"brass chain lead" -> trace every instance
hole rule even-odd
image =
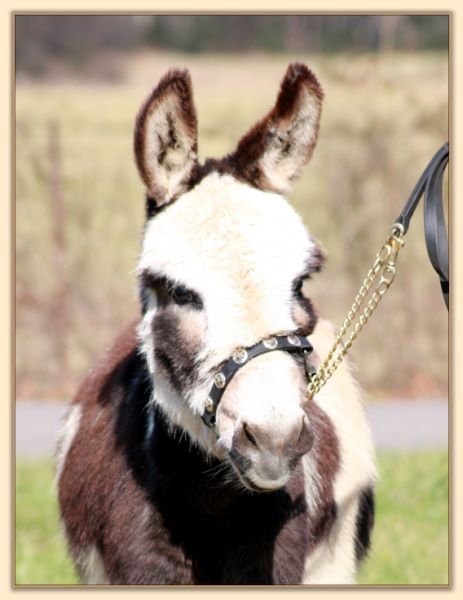
[[[398,254],[405,242],[404,238],[405,230],[402,224],[395,222],[386,241],[376,256],[375,262],[368,272],[346,317],[340,329],[328,354],[315,373],[311,376],[307,387],[308,399],[312,399],[326,383],[334,373],[363,328],[394,280],[396,271],[395,266]],[[368,301],[366,301],[369,292],[375,282],[380,278]],[[355,322],[355,318],[364,305],[363,310]],[[349,338],[345,338],[350,330]]]

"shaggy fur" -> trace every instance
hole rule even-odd
[[[59,499],[72,553],[84,578],[94,564],[96,552],[104,557],[105,576],[113,583],[236,583],[240,584],[299,583],[302,578],[305,556],[327,532],[336,516],[332,482],[339,465],[339,452],[335,434],[328,417],[314,404],[310,405],[309,416],[317,425],[314,451],[321,483],[320,495],[324,499],[311,511],[305,500],[303,469],[297,468],[286,489],[268,494],[255,494],[244,491],[232,483],[233,475],[224,465],[194,448],[179,431],[170,431],[162,415],[155,408],[153,418],[147,410],[151,394],[149,373],[136,349],[135,327],[131,326],[118,340],[105,359],[96,368],[78,393],[79,404],[82,408],[81,425],[70,446],[65,469],[59,483]],[[154,419],[153,431],[147,436],[150,418]],[[104,464],[104,478],[100,469]]]
[[[287,190],[313,152],[318,133],[323,93],[312,71],[298,62],[288,67],[274,108],[241,139],[235,151],[221,159],[197,164],[197,125],[190,78],[186,71],[170,70],[151,94],[138,113],[135,130],[135,157],[147,194],[147,221],[137,268],[142,314],[121,336],[81,386],[69,410],[58,450],[57,479],[60,509],[70,549],[82,581],[90,583],[149,584],[248,584],[353,583],[357,565],[367,552],[373,520],[375,468],[373,446],[358,387],[345,363],[310,404],[306,400],[306,366],[302,356],[279,351],[259,356],[241,368],[226,389],[218,408],[214,430],[205,426],[201,418],[213,379],[221,364],[239,347],[250,346],[269,335],[296,332],[309,336],[314,349],[310,359],[313,366],[319,365],[335,338],[329,324],[319,318],[308,295],[311,276],[322,268],[323,254],[301,219],[279,193]]]

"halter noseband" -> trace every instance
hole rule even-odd
[[[306,356],[311,353],[313,349],[311,343],[304,337],[292,333],[284,335],[271,336],[264,339],[252,346],[236,350],[229,359],[224,362],[219,372],[217,372],[214,378],[214,382],[208,397],[205,410],[201,418],[206,426],[211,427],[215,425],[217,407],[227,386],[238,371],[241,368],[251,360],[263,354],[277,350],[283,350],[289,352],[302,352]]]

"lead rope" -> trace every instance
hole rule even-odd
[[[342,325],[327,356],[317,370],[309,373],[309,382],[307,389],[309,401],[324,386],[334,373],[350,348],[388,290],[395,277],[397,256],[404,243],[405,227],[401,224],[395,222],[386,241],[376,256],[376,260],[368,272]],[[377,280],[376,286],[367,302],[368,293]],[[357,320],[355,318],[364,305],[364,307]]]
[[[340,329],[328,354],[317,370],[306,363],[308,374],[307,399],[312,399],[332,376],[394,280],[396,271],[396,262],[398,254],[405,242],[404,237],[408,230],[411,218],[424,193],[425,238],[430,260],[440,279],[445,302],[448,309],[449,278],[448,259],[448,242],[445,224],[442,196],[443,175],[449,159],[449,150],[447,141],[435,154],[421,175],[403,209],[393,226],[386,241],[376,256],[376,259],[359,290],[350,310]],[[377,280],[377,285],[367,301],[368,293]],[[357,320],[355,318],[364,307]]]

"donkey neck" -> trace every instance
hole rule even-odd
[[[295,474],[288,488],[270,493],[253,493],[238,487],[238,483],[222,473],[219,459],[208,460],[201,449],[191,445],[186,436],[180,436],[168,427],[163,417],[156,410],[150,445],[148,449],[150,467],[148,471],[148,484],[153,502],[169,535],[172,544],[183,549],[186,560],[191,562],[193,582],[213,584],[237,583],[246,584],[297,583],[301,581],[303,561],[307,548],[307,511],[303,491],[303,478],[300,471]],[[281,550],[288,542],[295,551],[290,552]]]

